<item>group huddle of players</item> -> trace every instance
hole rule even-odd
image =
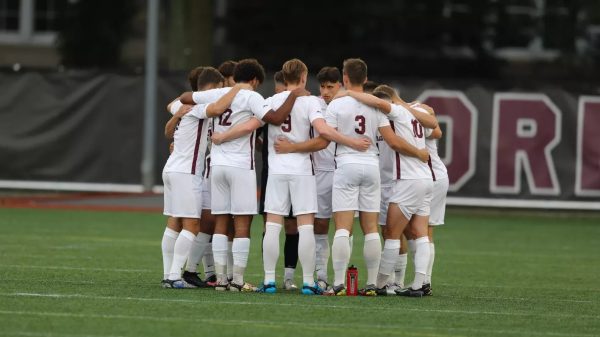
[[[172,117],[165,126],[165,136],[173,139],[170,156],[163,170],[164,194],[164,214],[169,217],[162,241],[164,275],[162,285],[166,288],[194,288],[213,287],[217,290],[277,293],[276,267],[280,252],[280,232],[285,229],[285,275],[282,289],[295,290],[294,272],[298,259],[302,267],[303,282],[300,291],[308,295],[346,296],[345,277],[351,254],[354,218],[358,216],[364,239],[363,255],[367,270],[367,283],[358,293],[366,296],[397,295],[418,297],[431,295],[431,277],[434,259],[433,227],[444,223],[448,174],[438,155],[436,141],[442,134],[432,108],[419,102],[406,103],[390,85],[373,85],[367,81],[367,66],[362,59],[345,59],[342,73],[335,67],[325,67],[316,75],[320,85],[320,97],[313,96],[305,89],[308,73],[306,65],[298,59],[287,60],[275,76],[276,94],[266,99],[255,91],[265,78],[265,70],[254,58],[237,62],[227,61],[218,68],[199,67],[191,71],[189,78],[192,91],[186,92],[168,105]],[[244,280],[250,247],[250,226],[254,215],[258,214],[257,187],[254,156],[256,143],[263,148],[262,188],[260,210],[264,220],[262,251],[264,270],[264,283],[257,288]],[[403,287],[409,250],[416,270],[412,283]],[[330,247],[328,232],[332,216],[335,227],[334,239]],[[332,259],[333,279],[328,276],[329,255]],[[199,277],[198,264],[204,264],[204,281]],[[257,137],[257,130],[262,127],[262,137]],[[378,224],[384,240],[382,247]]]

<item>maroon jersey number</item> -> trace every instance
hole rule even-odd
[[[232,111],[231,109],[227,109],[223,114],[219,116],[219,122],[218,124],[222,126],[229,126],[232,124],[229,120],[230,116],[231,118]]]
[[[289,114],[286,119],[281,125],[281,130],[284,132],[291,132],[292,128],[291,116]]]
[[[355,117],[355,121],[358,121],[356,129],[355,127],[355,131],[357,134],[361,134],[361,135],[365,133],[366,125],[365,126],[366,121],[364,116],[362,115],[358,115]]]
[[[416,120],[414,118],[411,122],[413,127],[413,131],[414,137],[419,138],[423,138],[423,129],[422,125]]]

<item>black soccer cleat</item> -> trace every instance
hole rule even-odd
[[[426,283],[428,284],[424,284],[422,288],[424,296],[431,296],[433,295],[431,285],[430,283]]]
[[[206,288],[211,287],[205,283],[207,282],[202,281],[199,277],[198,273],[186,271],[184,271],[183,275],[183,279],[186,283],[191,285],[197,288]]]
[[[377,296],[378,294],[378,290],[374,284],[367,284],[365,287],[365,288],[359,290],[358,294],[361,296]]]
[[[413,289],[410,287],[407,288],[395,290],[396,294],[400,296],[411,297],[423,297],[424,295],[424,291],[422,286],[420,289]]]
[[[217,279],[216,274],[212,274],[211,276],[206,278],[204,281],[208,286],[213,287],[216,285],[217,281]]]
[[[190,288],[194,286],[192,286],[188,284],[184,281],[180,279],[178,280],[171,280],[167,279],[161,281],[161,285],[163,288],[170,289],[179,289]]]
[[[376,288],[376,295],[379,296],[388,296],[390,290],[389,289],[388,285],[386,285],[381,288]]]

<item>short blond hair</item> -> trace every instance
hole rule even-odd
[[[390,86],[388,85],[379,85],[373,90],[373,94],[378,93],[383,93],[390,97],[391,99],[395,99],[399,98],[399,96],[396,90]]]
[[[283,64],[282,69],[283,78],[286,84],[296,84],[300,82],[303,73],[308,73],[308,69],[306,65],[300,60],[295,58],[287,61]]]

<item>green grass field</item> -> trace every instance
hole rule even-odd
[[[447,225],[436,232],[436,265],[433,277],[434,296],[420,299],[395,297],[311,297],[293,293],[279,293],[275,295],[240,293],[219,293],[212,290],[165,290],[158,285],[162,277],[160,241],[164,227],[164,217],[158,214],[118,212],[97,212],[24,209],[0,209],[0,336],[263,336],[600,336],[600,217],[576,218],[554,214],[542,216],[450,210],[447,216]],[[261,226],[255,221],[247,281],[260,284],[262,273],[260,250]],[[362,260],[362,237],[356,235],[352,261],[357,264],[362,277],[366,272]],[[296,273],[299,283],[301,273]]]

